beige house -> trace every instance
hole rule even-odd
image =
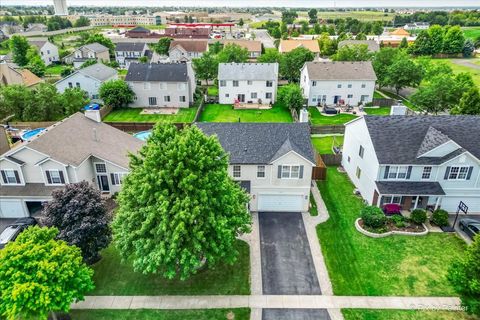
[[[68,55],[64,58],[64,62],[68,64],[73,64],[74,67],[78,69],[85,62],[93,59],[99,62],[110,62],[110,56],[108,48],[98,43],[92,43],[83,46],[77,49],[72,53]]]
[[[15,84],[24,85],[28,87],[32,87],[44,81],[30,71],[26,69],[15,68],[12,64],[4,63],[0,63],[0,85],[13,85]]]
[[[222,40],[223,45],[233,44],[237,45],[248,50],[250,60],[251,59],[255,59],[259,57],[261,55],[262,51],[262,45],[261,41],[251,40],[235,39],[231,39],[233,40]]]
[[[208,49],[208,40],[175,40],[171,42],[169,50],[169,58],[171,62],[185,62],[190,61],[195,58],[200,58]]]
[[[285,40],[281,40],[278,49],[280,53],[287,53],[299,47],[303,47],[309,50],[314,53],[316,57],[318,57],[320,53],[320,49],[319,47],[318,40],[300,39],[289,39]]]

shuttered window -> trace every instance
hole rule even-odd
[[[16,170],[6,169],[8,170],[1,170],[2,182],[5,184],[19,184],[21,183],[18,171]]]
[[[45,172],[47,179],[48,184],[65,184],[65,180],[63,171],[59,170],[46,170]]]

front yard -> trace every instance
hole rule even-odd
[[[111,320],[109,319],[124,320],[132,319],[141,320],[176,320],[180,319],[185,320],[222,320],[227,319],[227,314],[231,311],[234,315],[236,320],[250,320],[250,309],[246,308],[240,308],[231,310],[223,309],[188,310],[152,310],[148,309],[128,310],[72,310],[70,313],[72,319],[79,320],[87,320],[91,319],[102,320]]]
[[[336,115],[325,116],[320,113],[316,107],[311,107],[309,108],[310,120],[313,125],[342,125],[352,120],[357,118],[357,116],[350,114],[341,113]]]
[[[454,259],[462,255],[466,247],[465,243],[459,238],[453,234],[434,233],[421,237],[394,236],[378,239],[369,238],[359,233],[354,226],[354,221],[358,217],[364,201],[353,194],[353,186],[346,174],[338,172],[336,167],[328,167],[327,180],[317,183],[330,215],[330,219],[316,228],[332,283],[335,295],[402,296],[454,296],[455,292],[446,279],[448,267]]]
[[[143,109],[141,108],[127,108],[115,109],[106,116],[103,120],[105,122],[158,122],[181,123],[189,123],[193,122],[197,109],[197,107],[192,107],[188,108],[184,108],[180,109],[178,113],[174,115],[150,114],[146,115],[144,114],[140,114]]]
[[[376,310],[354,309],[341,309],[345,320],[382,320],[386,319],[393,320],[450,320],[454,319],[459,320],[475,320],[475,317],[470,316],[463,312],[457,311],[435,311],[413,310]]]
[[[289,110],[282,103],[276,102],[271,109],[265,110],[234,110],[232,105],[210,104],[205,105],[200,118],[200,122],[292,122],[292,117]]]

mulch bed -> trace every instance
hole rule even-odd
[[[425,229],[422,225],[418,225],[413,223],[405,222],[405,227],[400,227],[402,228],[397,227],[394,222],[390,219],[388,219],[386,224],[385,227],[376,229],[365,226],[363,220],[359,219],[359,225],[364,229],[370,232],[376,233],[380,233],[379,234],[388,232],[393,231],[398,231],[416,233],[420,233],[425,231]]]

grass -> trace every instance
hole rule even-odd
[[[57,65],[53,64],[46,68],[46,74],[57,75],[61,75],[61,73],[65,67],[66,66],[61,65]]]
[[[477,39],[480,35],[480,27],[464,27],[463,29],[462,27],[465,37],[468,38],[469,38],[473,40]]]
[[[92,319],[101,320],[111,320],[109,319],[124,320],[132,319],[141,320],[176,320],[180,319],[185,320],[224,320],[229,312],[233,312],[235,316],[235,320],[246,320],[250,319],[250,309],[246,308],[241,308],[237,309],[216,309],[194,310],[151,310],[147,309],[127,310],[71,310],[70,313],[72,319],[79,320],[88,320]]]
[[[195,275],[184,281],[178,279],[170,280],[165,279],[161,274],[153,274],[145,275],[134,271],[131,265],[127,263],[122,263],[118,251],[112,246],[102,251],[102,260],[93,266],[94,272],[94,281],[97,288],[89,295],[234,295],[246,295],[250,294],[250,282],[249,278],[250,268],[249,248],[248,244],[242,241],[238,240],[236,246],[240,254],[237,262],[233,265],[220,264],[210,269],[201,270]]]
[[[480,88],[480,69],[478,69],[472,68],[467,66],[459,65],[453,62],[454,59],[432,59],[433,63],[437,62],[438,63],[443,62],[450,66],[455,74],[463,72],[470,73],[475,84]],[[476,64],[480,59],[471,59],[470,61],[474,64]]]
[[[385,319],[394,320],[466,320],[473,320],[477,318],[467,315],[466,313],[458,311],[446,311],[406,310],[395,310],[349,309],[341,309],[345,320],[381,320]]]
[[[316,107],[311,107],[310,109],[309,107],[310,120],[313,125],[341,125],[346,123],[352,120],[357,118],[357,116],[349,114],[345,114],[341,113],[333,116],[325,116],[320,113]]]
[[[292,117],[289,110],[285,106],[278,102],[273,105],[272,109],[266,110],[234,110],[232,105],[212,104],[206,104],[200,117],[200,122],[274,122],[292,122]]]
[[[318,216],[318,211],[316,203],[313,197],[312,193],[310,193],[310,205],[309,212],[311,216]]]
[[[323,253],[332,283],[334,295],[397,296],[455,296],[456,294],[446,278],[448,268],[453,260],[462,256],[466,246],[463,240],[452,234],[432,233],[422,237],[394,236],[376,239],[365,236],[355,229],[354,223],[364,205],[363,200],[353,194],[354,187],[348,178],[346,174],[338,172],[336,167],[328,167],[327,180],[318,182],[319,189],[330,215],[330,219],[317,227],[317,233],[322,246]]]
[[[396,94],[388,91],[382,90],[381,92],[388,96],[389,97],[396,100],[401,100],[403,104],[412,110],[417,111],[418,109],[415,105],[408,100],[403,97]]]
[[[208,93],[207,91],[208,96],[218,96],[219,92],[219,91],[218,87],[214,86],[209,86],[208,89]]]
[[[182,123],[189,123],[193,122],[197,109],[197,107],[191,107],[189,108],[184,108],[180,109],[178,113],[174,115],[148,114],[148,115],[140,114],[143,109],[141,108],[126,108],[116,109],[109,113],[102,121],[109,122],[159,122]]]
[[[378,92],[379,91],[374,91],[373,99],[374,98],[376,98],[381,99],[385,97]]]
[[[382,11],[362,11],[349,10],[345,11],[318,11],[318,19],[334,19],[341,18],[346,19],[344,18],[350,17],[353,19],[357,19],[363,21],[392,21],[395,14],[393,13],[385,13]],[[297,20],[303,20],[307,16],[307,12],[303,11],[298,12],[300,19]]]
[[[364,108],[364,111],[369,115],[390,115],[390,113],[391,107],[379,107],[377,108]]]
[[[333,154],[332,147],[335,143],[335,146],[339,146],[343,145],[344,136],[342,135],[336,135],[334,136],[329,136],[313,137],[312,140],[313,145],[316,150],[319,154]]]

